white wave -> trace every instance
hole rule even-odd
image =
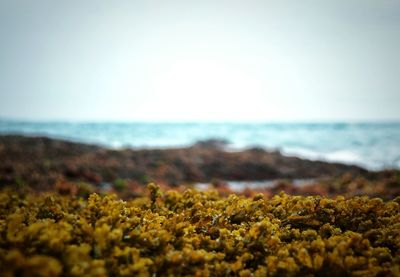
[[[325,154],[324,158],[328,161],[337,162],[351,163],[360,164],[364,164],[366,160],[357,153],[353,151],[347,150],[338,150],[340,151],[336,151],[329,153]]]
[[[282,150],[282,154],[288,156],[294,156],[315,161],[322,161],[343,163],[348,164],[361,166],[370,169],[375,169],[380,166],[371,161],[367,164],[365,157],[354,151],[348,150],[340,150],[329,152],[318,152],[313,150],[302,148],[287,148]]]

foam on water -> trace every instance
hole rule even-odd
[[[313,160],[321,160],[359,165],[371,169],[400,168],[400,123],[268,123],[113,123],[82,123],[60,122],[29,122],[6,120],[0,120],[0,134],[12,134],[37,135],[65,139],[77,142],[96,144],[112,148],[155,148],[178,147],[191,145],[197,141],[215,138],[230,141],[229,149],[240,149],[257,146],[268,149],[279,150],[286,155],[292,155]]]
[[[298,157],[316,161],[317,160],[322,161],[335,162],[351,164],[356,164],[361,165],[368,168],[368,163],[364,160],[360,154],[354,151],[350,150],[339,150],[325,153],[323,152],[317,152],[309,149],[299,148],[287,148],[282,151],[282,154],[289,156],[296,156]]]

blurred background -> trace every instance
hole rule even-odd
[[[189,146],[199,140],[220,139],[227,141],[229,150],[235,151],[255,146],[313,160],[331,161],[357,165],[372,170],[400,168],[400,51],[400,0],[375,1],[371,0],[321,1],[144,1],[20,1],[2,0],[0,6],[0,134],[38,135],[100,145],[115,149],[124,148],[165,148]]]

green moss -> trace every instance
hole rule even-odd
[[[123,191],[126,187],[126,180],[119,178],[114,181],[114,186],[115,190],[119,192]]]

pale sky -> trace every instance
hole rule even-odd
[[[319,0],[267,1],[108,1],[0,0],[0,118],[39,120],[134,121],[267,121],[400,120],[400,0],[343,0],[327,1]]]

